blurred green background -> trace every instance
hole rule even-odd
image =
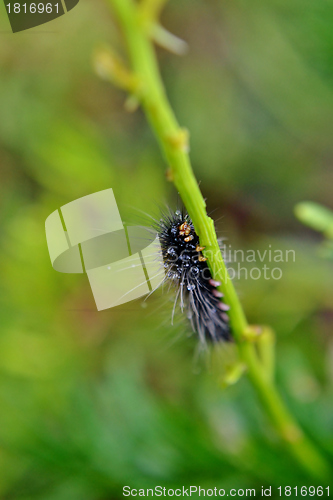
[[[281,447],[246,378],[221,391],[209,366],[196,357],[196,340],[187,336],[190,327],[179,318],[173,328],[170,323],[172,304],[168,296],[157,293],[146,302],[140,300],[97,313],[86,276],[58,274],[51,267],[43,228],[47,216],[61,205],[83,196],[112,186],[123,218],[140,220],[141,210],[154,216],[158,214],[157,204],[177,206],[177,195],[165,176],[165,164],[142,112],[128,113],[124,110],[125,94],[95,76],[91,60],[98,45],[108,43],[122,53],[123,45],[105,0],[82,0],[74,10],[51,23],[12,35],[4,6],[0,4],[0,216],[1,220],[0,449],[0,498],[7,500],[101,500],[122,498],[122,487],[187,486],[230,488],[313,484]],[[220,233],[236,249],[295,249],[297,262],[282,264],[282,280],[238,280],[236,284],[250,322],[271,325],[277,333],[277,377],[280,390],[299,421],[327,458],[333,462],[333,337],[333,295],[332,262],[317,251],[323,236],[302,225],[294,216],[294,205],[308,199],[332,208],[333,156],[333,4],[325,0],[254,1],[172,0],[161,18],[166,27],[189,43],[188,55],[179,57],[157,50],[168,95],[181,124],[189,129],[194,170]]]

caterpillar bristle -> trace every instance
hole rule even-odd
[[[223,294],[216,289],[221,283],[213,279],[205,257],[201,253],[204,248],[200,244],[199,239],[189,215],[184,210],[164,213],[156,227],[160,241],[167,280],[178,288],[173,309],[172,320],[174,315],[177,303],[180,298],[180,307],[182,311],[187,307],[187,315],[193,330],[198,336],[200,341],[204,344],[212,342],[228,341],[232,340],[228,314],[229,306],[222,301]]]

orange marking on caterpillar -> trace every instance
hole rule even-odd
[[[191,230],[190,226],[185,222],[179,226],[179,235],[182,236],[186,235],[186,236],[190,234]]]

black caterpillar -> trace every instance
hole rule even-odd
[[[221,300],[224,295],[215,288],[221,284],[213,279],[205,258],[202,254],[203,247],[201,247],[191,219],[186,212],[177,210],[163,215],[158,225],[157,229],[159,236],[166,275],[165,281],[170,280],[177,288],[174,311],[179,298],[182,312],[185,307],[194,332],[198,334],[200,341],[204,344],[208,342],[231,341],[231,334],[227,312],[230,308]]]

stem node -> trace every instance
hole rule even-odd
[[[170,134],[166,137],[168,142],[174,150],[177,150],[185,153],[189,153],[190,148],[189,145],[189,131],[185,128],[181,128],[175,133]]]

